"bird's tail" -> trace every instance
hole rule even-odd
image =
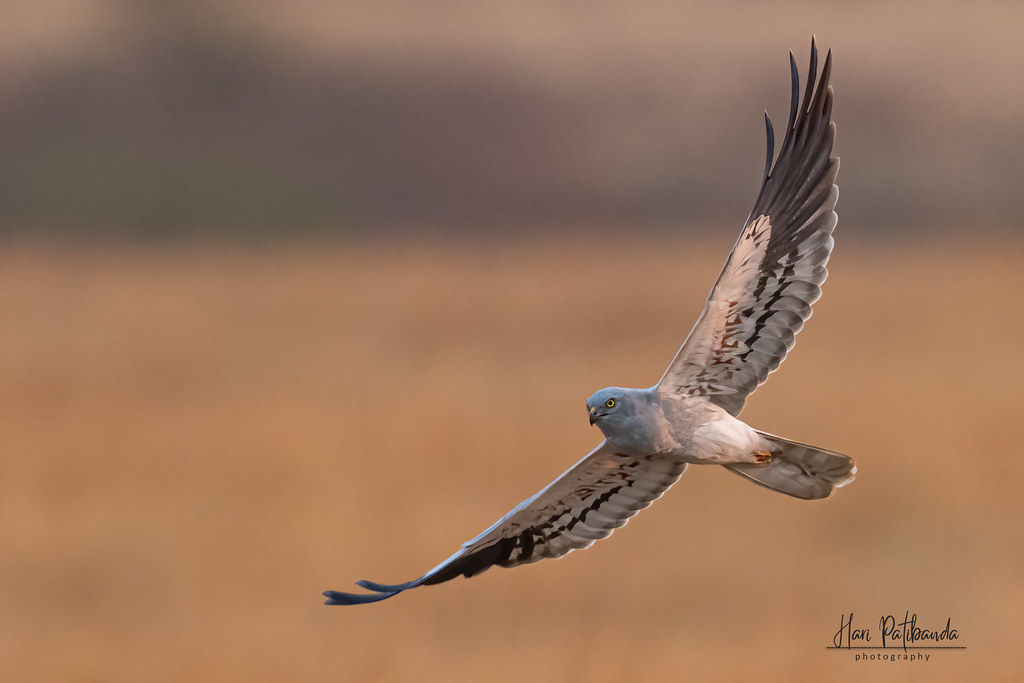
[[[810,500],[828,497],[834,489],[853,481],[857,466],[852,458],[840,453],[793,441],[759,431],[758,433],[771,443],[772,460],[763,464],[746,463],[726,465],[727,469],[755,483],[775,491],[799,498]]]

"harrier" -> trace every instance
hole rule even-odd
[[[790,52],[792,90],[789,120],[778,157],[774,159],[774,132],[766,112],[767,155],[763,180],[755,205],[696,324],[657,385],[644,389],[611,387],[599,390],[586,401],[590,420],[606,437],[596,449],[535,495],[527,499],[445,561],[416,580],[392,586],[361,580],[356,584],[372,592],[359,594],[326,591],[327,604],[346,605],[376,602],[413,588],[476,575],[493,566],[512,567],[564,555],[606,537],[671,487],[690,464],[718,464],[756,484],[801,499],[822,499],[853,479],[856,465],[849,456],[758,431],[738,419],[747,397],[781,364],[819,297],[833,243],[836,216],[838,158],[831,156],[836,127],[832,121],[831,50],[818,76],[816,47],[812,38],[808,83],[801,100],[797,66]]]

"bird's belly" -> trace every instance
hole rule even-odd
[[[686,462],[700,464],[732,464],[752,461],[754,451],[767,449],[769,445],[760,434],[740,420],[722,411],[709,416],[708,420],[692,426],[683,433],[675,433],[673,437],[670,452]]]

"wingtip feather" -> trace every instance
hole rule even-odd
[[[368,594],[357,594],[334,591],[324,591],[323,595],[329,599],[323,604],[328,605],[347,605],[364,604],[376,602],[390,598],[400,593],[402,591],[388,592],[383,592]]]
[[[368,580],[360,580],[355,583],[366,589],[378,592],[398,592],[410,589],[419,585],[420,580],[411,581],[400,584],[389,585],[387,584],[381,584]]]
[[[808,71],[809,75],[807,83],[805,85],[805,91],[801,109],[805,115],[809,113],[814,91],[814,87],[818,72],[818,55],[816,45],[812,36],[812,42],[810,54],[810,62]]]
[[[371,603],[390,598],[402,592],[423,584],[423,577],[406,583],[392,585],[379,583],[368,580],[357,581],[356,585],[374,592],[370,594],[352,593],[333,591],[326,591],[322,594],[329,598],[324,604],[331,605],[346,605]]]

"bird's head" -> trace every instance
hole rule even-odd
[[[603,433],[607,436],[617,433],[628,424],[629,420],[637,414],[639,405],[643,400],[643,390],[608,387],[595,392],[587,401],[587,406],[591,425],[597,424]]]
[[[590,424],[593,425],[617,409],[621,409],[621,404],[623,391],[617,387],[608,387],[595,392],[587,401]]]

